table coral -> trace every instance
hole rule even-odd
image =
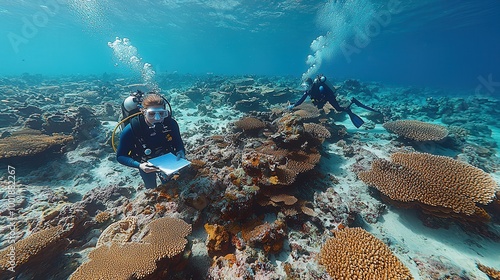
[[[392,162],[382,159],[374,160],[371,170],[358,173],[359,178],[368,184],[375,187],[392,200],[407,202],[416,201],[430,207],[441,213],[458,213],[468,215],[478,214],[482,216],[486,213],[475,204],[488,204],[493,200],[497,186],[495,180],[487,173],[471,165],[443,156],[439,156],[423,153],[396,153],[391,156]]]
[[[56,150],[73,140],[73,136],[53,134],[55,135],[48,135],[40,134],[35,136],[28,134],[21,134],[8,137],[0,140],[0,159],[3,159],[17,157],[33,156],[49,150]]]
[[[449,134],[448,130],[444,127],[440,125],[433,124],[427,123],[421,121],[413,120],[398,120],[400,121],[395,121],[384,123],[383,127],[387,130],[405,138],[411,139],[417,141],[438,141],[443,139]]]
[[[82,279],[119,279],[144,278],[152,274],[157,268],[156,262],[166,258],[172,258],[183,252],[187,243],[186,236],[191,233],[191,226],[182,220],[173,218],[164,217],[153,221],[143,230],[148,234],[139,242],[125,242],[123,243],[111,242],[109,246],[100,246],[93,250],[89,255],[90,261],[83,264],[72,274],[71,279],[75,280]]]

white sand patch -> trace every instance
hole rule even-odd
[[[462,269],[474,277],[472,278],[488,280],[487,276],[477,268],[476,262],[492,267],[497,267],[500,254],[500,243],[482,237],[476,233],[468,233],[456,225],[452,225],[449,229],[435,229],[426,227],[416,215],[416,211],[409,209],[398,209],[390,206],[376,224],[365,224],[364,228],[380,239],[388,242],[391,249],[410,270],[415,279],[426,279],[419,276],[419,271],[413,259],[417,259],[425,262],[426,258],[436,258]],[[354,159],[342,157],[342,148],[334,144],[324,145],[325,151],[331,156],[322,158],[320,166],[323,171],[335,175],[340,182],[333,187],[337,193],[348,194],[354,192],[365,201],[372,199],[368,192],[362,194],[364,183],[356,179],[356,175],[349,170],[350,165],[354,163]],[[361,137],[364,149],[368,150],[380,158],[390,159],[389,151],[390,141],[377,139],[369,137],[375,133],[388,133],[380,130],[366,132],[362,131],[357,135]],[[494,172],[493,177],[500,183],[500,174]]]
[[[465,232],[460,228],[454,225],[449,229],[435,229],[429,228],[423,225],[416,215],[414,211],[401,209],[393,209],[390,207],[379,222],[368,229],[366,229],[380,239],[387,238],[391,240],[391,248],[394,252],[411,270],[416,279],[423,279],[418,277],[418,271],[411,257],[428,256],[443,256],[453,264],[472,274],[476,274],[474,279],[489,279],[486,275],[477,269],[476,262],[478,261],[483,264],[492,267],[498,266],[498,260],[500,249],[500,244],[473,234],[469,234]]]

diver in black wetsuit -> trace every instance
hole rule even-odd
[[[171,117],[171,112],[166,109],[165,100],[160,95],[153,93],[146,96],[142,101],[142,108],[139,110],[143,113],[132,118],[129,124],[126,125],[120,135],[120,140],[116,155],[118,163],[128,166],[138,168],[146,188],[157,188],[156,174],[162,175],[159,169],[149,164],[147,160],[171,152],[177,156],[177,159],[185,158],[185,154],[183,142],[180,135],[178,123]],[[166,182],[167,178],[159,176],[162,183]]]
[[[310,97],[312,102],[317,108],[321,109],[328,102],[334,107],[336,111],[340,112],[344,111],[348,114],[353,124],[358,128],[365,122],[357,115],[351,111],[350,107],[353,103],[362,108],[375,112],[380,113],[380,112],[374,109],[363,104],[353,97],[350,104],[346,107],[341,107],[336,100],[335,89],[327,85],[325,76],[320,75],[313,80],[309,77],[305,82],[307,89],[302,96],[295,104],[287,106],[289,110],[303,103],[308,96]]]

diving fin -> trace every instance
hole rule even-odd
[[[352,98],[351,102],[362,108],[366,109],[373,112],[380,113],[381,113],[381,112],[370,107],[363,104],[355,98]]]
[[[355,114],[349,109],[350,110],[346,110],[351,120],[351,121],[356,128],[358,128],[364,124],[364,121],[359,116]]]

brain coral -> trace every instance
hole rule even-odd
[[[156,262],[165,258],[171,258],[181,253],[184,249],[187,243],[186,236],[191,233],[191,226],[182,220],[173,218],[164,217],[151,222],[146,229],[147,235],[139,242],[109,242],[110,246],[104,245],[98,247],[88,254],[90,261],[83,264],[72,274],[71,279],[84,279],[88,280],[95,279],[141,279],[151,274],[157,269]]]
[[[462,213],[468,215],[481,212],[480,208],[475,203],[487,204],[493,200],[497,184],[491,176],[480,169],[465,163],[443,156],[439,156],[423,153],[396,153],[391,156],[392,162],[381,159],[373,161],[371,170],[358,173],[359,178],[369,185],[373,186],[391,199],[404,202],[416,201],[433,207],[440,208],[442,212],[449,212]]]
[[[403,265],[384,243],[362,228],[347,228],[335,232],[335,238],[328,239],[321,249],[319,257],[321,264],[325,266],[328,273],[333,279],[392,279],[396,280],[413,279],[408,268]]]
[[[400,120],[398,121],[388,122],[383,125],[385,129],[398,135],[403,137],[417,141],[438,141],[444,139],[448,134],[448,130],[444,127],[439,125],[431,124],[415,120]]]

